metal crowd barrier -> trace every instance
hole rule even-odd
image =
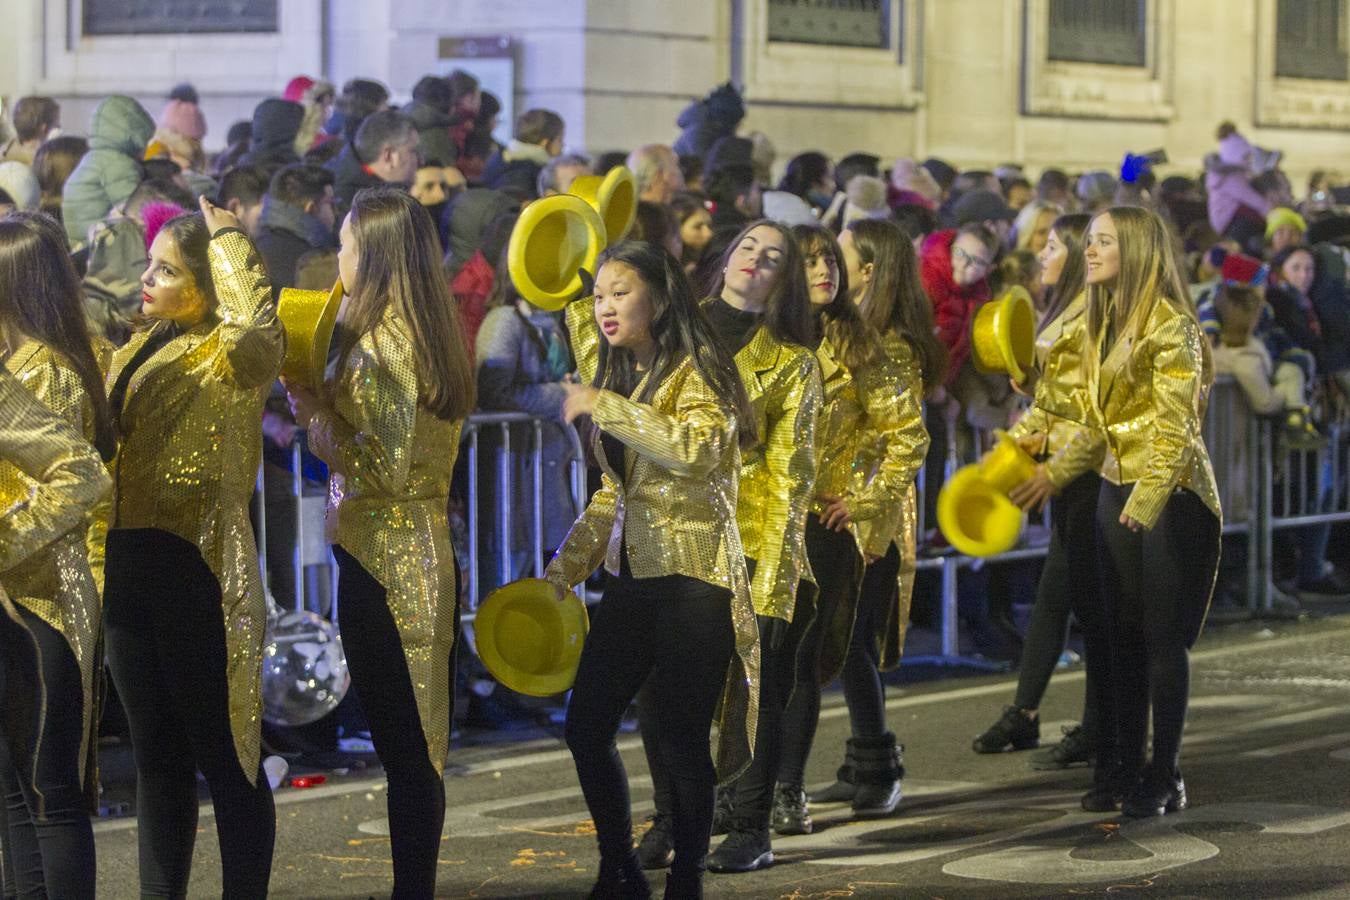
[[[1330,426],[1326,448],[1279,454],[1275,421],[1252,414],[1236,382],[1221,377],[1214,385],[1203,427],[1223,506],[1225,539],[1241,538],[1245,551],[1246,612],[1255,617],[1271,613],[1278,594],[1273,582],[1273,536],[1277,531],[1350,522],[1350,427],[1341,422]],[[466,422],[460,442],[468,473],[466,519],[468,549],[466,622],[471,621],[481,598],[480,460],[480,438],[491,432],[497,439],[491,456],[497,498],[492,523],[499,552],[497,582],[512,580],[512,552],[529,552],[532,575],[541,576],[547,563],[544,530],[547,505],[565,500],[575,516],[587,502],[585,459],[580,438],[572,426],[560,426],[570,449],[570,497],[545,497],[543,482],[544,429],[559,424],[523,413],[474,413]],[[296,504],[295,540],[291,565],[296,588],[295,608],[318,610],[324,584],[336,600],[336,565],[322,537],[324,495],[306,492],[301,470],[301,443],[291,447],[291,492]],[[940,572],[940,649],[933,655],[906,657],[905,663],[998,668],[1000,664],[961,655],[959,641],[958,581],[961,571],[1045,557],[1049,544],[1028,542],[1024,541],[1008,552],[980,560],[950,551],[917,559],[917,570]],[[991,436],[975,428],[965,454],[960,451],[956,419],[932,417],[928,427],[943,430],[948,450],[943,468],[944,480],[963,464],[976,461]],[[512,426],[529,425],[528,486],[517,485]],[[924,499],[930,486],[924,468],[918,476],[917,531],[920,542],[928,531]],[[512,528],[521,508],[530,510],[529,547],[516,548]],[[1035,518],[1048,530],[1048,511]],[[327,567],[327,582],[318,576]]]

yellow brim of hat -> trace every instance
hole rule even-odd
[[[516,692],[533,696],[549,696],[569,690],[574,680],[588,627],[586,605],[571,591],[560,602],[551,583],[540,579],[524,579],[503,586],[492,592],[479,607],[474,623],[476,649],[484,665],[497,681]]]
[[[1000,297],[981,306],[972,324],[972,347],[974,363],[979,370],[988,373],[1006,373],[1019,382],[1024,381],[1034,355],[1036,321],[1034,307],[1030,295],[1024,288],[1014,285],[1003,292]]]
[[[638,200],[638,192],[634,175],[625,165],[612,167],[604,176],[580,176],[575,179],[567,192],[584,200],[600,215],[605,227],[605,246],[611,246],[626,237],[635,220]]]
[[[287,335],[287,346],[282,368],[282,376],[314,391],[322,385],[330,346],[343,295],[342,285],[339,280],[330,291],[301,290],[294,288],[283,288],[279,297],[277,313]]]
[[[1005,552],[1015,545],[1020,535],[1023,519],[1022,511],[985,480],[981,464],[972,464],[960,469],[943,486],[939,494],[937,510],[939,527],[951,545],[963,554],[975,557],[986,557]]]
[[[583,268],[593,273],[598,256],[605,244],[605,227],[598,213],[584,199],[566,194],[550,196],[531,203],[524,208],[512,231],[507,252],[508,271],[514,285],[522,297],[542,309],[550,311],[560,310],[582,290],[582,281],[577,271]]]
[[[995,434],[998,442],[981,465],[984,479],[994,490],[1005,494],[1013,488],[1030,479],[1035,473],[1036,461],[1004,431],[996,429]]]

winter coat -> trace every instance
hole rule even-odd
[[[87,241],[90,227],[127,200],[143,178],[142,158],[156,127],[154,121],[139,103],[130,97],[114,95],[104,100],[95,110],[91,124],[90,149],[71,174],[63,189],[62,216],[67,235],[73,246]]]
[[[1317,274],[1310,292],[1310,298],[1321,325],[1321,336],[1324,346],[1324,358],[1318,362],[1325,374],[1335,374],[1350,368],[1350,289],[1346,278],[1347,270],[1343,248],[1333,244],[1318,244],[1313,247]]]
[[[486,187],[498,190],[509,190],[527,199],[538,198],[537,187],[538,175],[549,158],[546,150],[536,145],[524,145],[512,139],[507,148],[493,155],[486,165],[483,174],[483,181]]]
[[[1224,164],[1216,155],[1212,154],[1205,159],[1206,170],[1205,181],[1207,196],[1209,221],[1216,234],[1224,235],[1241,207],[1245,206],[1264,217],[1272,207],[1264,196],[1249,185],[1247,170],[1243,167]]]
[[[935,232],[926,239],[921,250],[921,278],[923,287],[933,306],[938,336],[948,349],[950,358],[947,380],[949,385],[954,382],[970,352],[971,327],[976,309],[991,297],[987,279],[983,278],[969,286],[957,287],[952,278],[951,249],[957,233],[954,229]]]
[[[430,105],[419,101],[412,101],[403,108],[403,112],[411,119],[419,134],[422,157],[429,162],[436,161],[442,166],[453,166],[458,158],[458,150],[451,136],[450,128],[454,121],[449,114]]]
[[[291,204],[279,201],[270,196],[265,196],[260,222],[260,232],[255,242],[271,281],[274,296],[279,297],[282,287],[295,287],[297,265],[301,257],[314,250],[336,249],[337,243],[332,233],[314,216]]]
[[[457,276],[482,245],[488,225],[499,216],[518,210],[520,205],[516,200],[499,191],[482,188],[470,188],[455,197],[448,209],[448,237],[449,255],[447,267],[452,276]],[[488,263],[488,269],[495,262],[495,258]]]
[[[305,115],[304,107],[297,103],[275,98],[270,98],[261,102],[254,111],[249,151],[240,158],[239,165],[255,165],[274,168],[300,162],[294,144]]]
[[[340,154],[324,166],[334,173],[335,178],[334,191],[337,216],[339,221],[345,216],[350,207],[356,193],[363,188],[378,186],[384,183],[379,177],[369,172],[356,154],[354,146],[348,142],[343,148]]]

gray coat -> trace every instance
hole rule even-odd
[[[562,420],[563,387],[549,368],[546,336],[512,306],[502,306],[488,312],[476,337],[477,380],[479,408],[485,412],[522,411],[550,421],[543,429],[544,545],[546,555],[560,545],[579,512],[571,504],[569,464],[574,454]],[[513,509],[513,549],[529,551],[532,545],[532,472],[528,452],[532,439],[529,427],[522,425],[511,427],[513,476],[516,487]],[[484,546],[495,547],[496,539],[490,532],[496,495],[494,452],[500,444],[499,428],[489,427],[479,432],[480,516]]]
[[[137,101],[127,96],[113,95],[101,102],[93,114],[89,144],[90,149],[71,174],[63,189],[62,215],[68,238],[74,245],[87,241],[90,227],[102,219],[115,207],[126,201],[143,177],[142,158],[155,130],[155,122]]]

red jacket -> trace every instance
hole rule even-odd
[[[459,305],[459,310],[469,343],[469,353],[473,355],[477,332],[486,314],[486,301],[491,291],[495,275],[492,268],[479,249],[451,281],[450,288]]]
[[[991,298],[987,280],[983,278],[971,285],[959,288],[952,279],[951,250],[956,234],[954,229],[932,232],[923,244],[920,257],[920,271],[923,287],[933,305],[938,336],[949,352],[950,360],[946,382],[952,384],[970,353],[971,325],[977,308]]]

